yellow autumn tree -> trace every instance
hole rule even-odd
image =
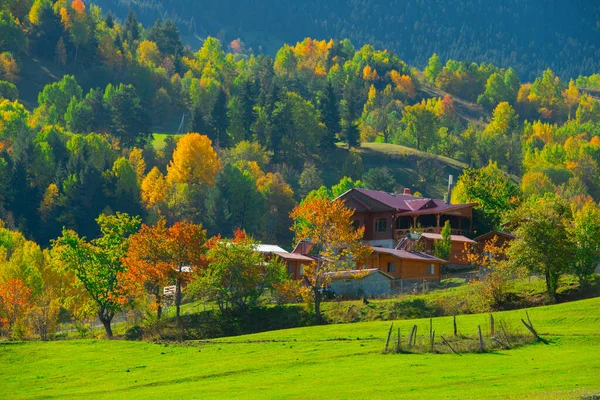
[[[144,40],[138,45],[137,52],[137,58],[139,63],[147,66],[155,67],[160,64],[161,60],[161,55],[156,43],[148,40]]]
[[[179,139],[177,146],[173,154],[173,158],[168,168],[167,179],[169,182],[212,185],[217,174],[221,168],[220,160],[216,152],[212,146],[212,142],[207,136],[196,133],[188,133]]]
[[[141,186],[141,193],[142,201],[148,209],[154,208],[166,200],[167,190],[165,180],[163,175],[157,167],[154,167],[146,176],[142,181]]]
[[[142,150],[138,148],[133,148],[129,154],[129,161],[133,168],[135,169],[138,180],[139,183],[143,180],[146,169],[146,165],[145,161],[143,157]]]

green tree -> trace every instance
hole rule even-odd
[[[127,288],[122,285],[122,274],[127,272],[122,260],[126,256],[128,248],[128,237],[137,231],[141,222],[140,217],[131,217],[126,214],[118,214],[112,216],[100,215],[96,220],[100,228],[101,234],[99,238],[88,241],[71,230],[64,229],[61,237],[53,241],[53,248],[57,253],[66,270],[72,272],[83,286],[97,306],[97,316],[104,326],[108,339],[113,337],[111,322],[116,312],[120,311],[129,300]]]
[[[335,148],[336,136],[341,130],[340,119],[340,114],[337,99],[331,81],[328,81],[327,87],[325,92],[320,100],[320,115],[322,123],[326,126],[326,133],[321,140],[320,147],[324,150],[331,150]]]
[[[452,245],[451,232],[451,228],[450,221],[446,221],[443,228],[442,227],[441,233],[442,239],[435,241],[434,249],[434,253],[435,257],[445,260],[448,260],[451,250]]]
[[[482,231],[498,228],[503,221],[503,216],[505,212],[515,209],[519,202],[520,191],[517,185],[511,181],[511,178],[498,168],[496,163],[490,162],[487,166],[479,169],[473,168],[467,168],[459,178],[455,187],[452,193],[452,203],[478,203],[475,207],[476,213],[475,215],[476,221]]]
[[[569,233],[574,245],[574,253],[573,271],[577,276],[581,283],[586,283],[588,279],[594,272],[597,267],[600,263],[600,208],[592,201],[588,201],[579,209],[574,211],[573,219],[573,223],[568,226]]]
[[[372,168],[365,172],[362,177],[362,181],[366,188],[374,190],[385,191],[383,192],[394,193],[396,186],[396,181],[394,176],[391,172],[387,167],[379,167],[377,168]]]
[[[427,66],[424,72],[426,77],[429,82],[433,84],[439,74],[442,70],[442,64],[440,59],[437,54],[434,53],[430,58]]]
[[[435,146],[438,139],[437,135],[438,121],[434,112],[427,107],[425,100],[422,101],[422,102],[412,106],[407,106],[404,110],[403,116],[401,121],[405,128],[406,134],[415,138],[417,149],[422,150],[427,150]]]
[[[132,147],[136,145],[143,147],[150,135],[150,125],[149,118],[138,96],[135,88],[131,85],[121,85],[108,98],[106,102],[112,117],[112,126],[111,133],[120,140],[122,145],[126,147]]]
[[[242,231],[237,231],[233,239],[215,238],[206,244],[209,249],[207,253],[208,265],[202,272],[197,280],[190,285],[189,290],[204,294],[207,298],[216,302],[222,313],[229,310],[238,311],[244,311],[256,305],[263,294],[285,279],[285,273],[284,266],[275,258],[266,259],[264,255],[256,250],[258,243]]]
[[[315,190],[322,186],[323,183],[319,172],[315,164],[310,162],[306,162],[303,170],[299,178],[300,193],[299,194],[303,197],[313,190]]]
[[[510,217],[513,223],[519,226],[515,231],[516,239],[512,241],[507,253],[511,264],[517,267],[525,267],[534,272],[539,272],[545,277],[547,293],[551,300],[556,301],[556,294],[560,276],[571,268],[575,254],[575,249],[569,237],[569,226],[571,219],[571,211],[567,202],[553,194],[540,198],[532,198],[522,204]]]

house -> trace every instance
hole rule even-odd
[[[283,261],[286,265],[286,270],[292,279],[299,280],[303,278],[305,265],[312,263],[315,259],[306,255],[298,253],[290,253],[280,247],[275,245],[260,244],[256,246],[256,250],[264,254],[268,257],[276,257]]]
[[[477,203],[457,204],[451,204],[447,201],[436,199],[416,197],[411,195],[410,189],[404,189],[404,194],[391,194],[385,192],[365,189],[353,188],[337,198],[346,201],[346,206],[354,210],[354,223],[356,227],[364,226],[365,230],[363,240],[373,246],[391,248],[395,248],[398,242],[408,234],[417,230],[429,233],[435,233],[439,234],[446,221],[450,221],[451,228],[454,235],[464,235],[472,233],[473,208]]]
[[[446,261],[425,253],[377,247],[373,247],[373,252],[367,259],[363,265],[364,270],[377,269],[391,276],[396,280],[411,281],[420,281],[424,280],[433,281],[440,281],[441,265],[446,263]]]
[[[376,268],[370,269],[350,270],[327,273],[330,281],[328,287],[338,296],[351,298],[366,297],[377,297],[389,295],[392,293],[394,277]]]

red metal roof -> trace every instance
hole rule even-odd
[[[404,250],[398,250],[379,247],[372,247],[374,253],[382,253],[389,254],[401,259],[408,259],[421,261],[432,262],[446,263],[447,261],[438,258],[428,254],[420,252],[412,252]]]
[[[339,198],[344,197],[352,191],[356,191],[369,197],[388,207],[397,211],[413,214],[424,213],[434,213],[448,211],[463,208],[467,206],[475,205],[475,203],[459,204],[446,204],[443,200],[437,199],[415,197],[411,195],[401,194],[392,194],[380,191],[366,189],[354,188],[340,196]]]

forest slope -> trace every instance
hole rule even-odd
[[[183,34],[194,47],[200,47],[196,36],[216,35],[229,42],[239,37],[256,51],[262,50],[273,55],[283,43],[292,44],[306,37],[350,39],[357,45],[369,44],[396,52],[411,65],[424,66],[429,56],[436,51],[442,59],[454,59],[493,63],[502,67],[514,67],[524,79],[532,79],[548,67],[563,77],[594,73],[600,69],[600,62],[597,56],[600,45],[599,25],[600,3],[582,0],[566,2],[536,0],[532,1],[505,0],[498,2],[479,0],[449,2],[441,0],[424,2],[416,0],[395,0],[382,4],[375,1],[340,0],[324,2],[313,0],[286,2],[271,1],[255,2],[212,1],[208,0],[98,0],[98,4],[106,10],[111,10],[124,20],[129,9],[135,11],[143,24],[152,25],[157,18],[169,17],[176,21]]]

